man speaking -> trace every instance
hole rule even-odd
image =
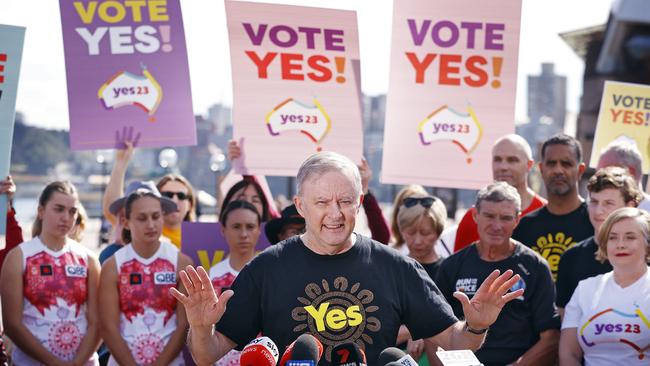
[[[489,276],[470,301],[465,294],[459,292],[453,295],[462,305],[465,321],[458,321],[449,305],[421,266],[390,248],[353,232],[356,217],[363,200],[360,175],[355,163],[343,156],[329,151],[311,155],[300,167],[297,177],[297,193],[294,202],[299,213],[306,219],[306,233],[290,238],[264,251],[242,270],[230,290],[217,298],[205,269],[189,267],[179,273],[188,295],[172,289],[173,295],[184,305],[190,326],[188,341],[192,354],[198,364],[211,364],[235,347],[241,348],[260,333],[272,339],[282,351],[302,333],[311,333],[324,345],[325,351],[319,365],[331,365],[333,347],[342,343],[355,342],[365,349],[369,365],[376,364],[380,351],[394,345],[400,325],[405,323],[414,338],[436,343],[446,349],[478,349],[484,340],[486,330],[496,319],[505,303],[522,295],[524,290],[508,291],[520,279],[509,270],[500,276],[497,270]]]

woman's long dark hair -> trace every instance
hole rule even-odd
[[[257,193],[260,198],[262,203],[263,212],[258,213],[261,217],[262,222],[268,222],[271,218],[271,214],[269,208],[269,203],[259,183],[253,179],[249,178],[245,178],[240,181],[231,187],[225,196],[223,203],[222,202],[221,212],[224,212],[229,203],[234,199],[234,195],[240,190],[245,189],[250,186],[254,187]]]
[[[252,211],[256,215],[259,226],[261,223],[261,217],[255,206],[247,201],[241,200],[236,200],[229,203],[226,207],[221,213],[219,219],[222,225],[225,226],[227,222],[228,217],[230,213],[238,209],[244,209]]]

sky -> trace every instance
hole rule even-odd
[[[0,24],[27,26],[16,109],[25,114],[27,123],[48,128],[69,129],[63,44],[58,4],[57,0],[2,0]],[[526,121],[526,102],[527,76],[541,73],[541,62],[555,62],[555,72],[568,78],[567,104],[569,111],[577,113],[582,86],[583,62],[558,35],[559,33],[606,23],[612,0],[523,0],[522,11],[515,120]],[[232,105],[232,82],[230,74],[230,58],[224,4],[222,0],[181,0],[192,88],[194,114],[206,114],[209,107],[216,103]],[[388,89],[390,46],[393,0],[263,0],[258,2],[355,10],[358,18],[362,75],[362,91],[369,95],[385,94]]]

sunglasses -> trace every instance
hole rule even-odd
[[[412,197],[408,197],[403,200],[403,205],[407,208],[413,207],[419,203],[422,206],[426,208],[430,208],[433,204],[435,202],[436,198],[431,196],[430,196],[418,198]]]
[[[181,201],[190,199],[190,195],[183,192],[176,192],[168,191],[164,191],[160,194],[164,197],[171,199],[175,196]]]

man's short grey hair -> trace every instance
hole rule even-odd
[[[635,144],[623,141],[613,141],[601,150],[600,156],[604,156],[606,154],[612,154],[617,162],[619,166],[626,168],[632,168],[635,170],[635,174],[634,178],[637,182],[641,182],[642,173],[642,155],[638,148]]]
[[[350,175],[353,180],[353,183],[358,197],[362,192],[361,178],[359,170],[356,164],[351,160],[345,156],[337,153],[328,151],[329,152],[321,152],[313,154],[304,161],[299,169],[297,176],[297,195],[301,197],[303,184],[313,176],[317,177],[331,171],[337,171]]]
[[[532,150],[529,144],[522,136],[515,134],[509,134],[501,137],[497,139],[493,145],[494,146],[505,140],[510,141],[518,145],[522,148],[524,153],[529,160],[533,160],[533,155]]]
[[[475,204],[476,209],[480,212],[480,206],[483,201],[492,202],[511,202],[515,204],[517,215],[521,210],[521,199],[519,193],[515,188],[504,182],[496,182],[490,184],[483,188],[478,192]]]

